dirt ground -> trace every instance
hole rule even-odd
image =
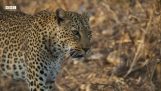
[[[33,14],[42,10],[46,9],[50,11],[53,11],[59,7],[68,10],[75,11],[80,13],[84,11],[88,12],[90,16],[90,22],[92,33],[91,50],[86,58],[78,59],[66,59],[61,71],[58,76],[54,85],[58,91],[161,91],[161,16],[161,12],[160,8],[161,0],[14,0],[14,2],[9,0],[4,0],[4,5],[17,5],[17,10],[24,12],[28,14]],[[27,91],[27,85],[22,81],[14,81],[8,77],[0,80],[0,91]]]

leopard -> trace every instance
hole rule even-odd
[[[44,10],[32,15],[26,14],[21,12],[11,11],[4,11],[0,12],[0,70],[1,76],[5,77],[9,76],[16,80],[21,79],[25,81],[28,85],[29,91],[53,91],[53,85],[57,76],[60,71],[66,55],[72,58],[81,58],[86,56],[88,52],[91,48],[91,40],[92,34],[89,22],[89,15],[85,12],[81,13],[81,14],[73,11],[69,11],[59,8],[54,11],[50,11]]]

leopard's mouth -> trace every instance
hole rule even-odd
[[[74,49],[71,49],[70,52],[70,56],[73,58],[80,58],[84,57],[84,55],[83,51]]]

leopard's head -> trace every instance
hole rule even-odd
[[[79,14],[75,12],[67,11],[66,11],[62,9],[57,9],[55,13],[57,26],[56,30],[57,32],[56,36],[58,40],[59,45],[67,51],[68,51],[71,57],[75,58],[79,58],[85,56],[86,52],[89,50],[91,45],[90,44],[91,34],[89,22],[89,16],[85,13]]]

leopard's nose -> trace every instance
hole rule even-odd
[[[83,48],[83,49],[85,52],[85,53],[90,49],[88,48]]]
[[[80,58],[84,56],[84,54],[82,50],[74,49],[70,49],[70,56],[74,58]]]

